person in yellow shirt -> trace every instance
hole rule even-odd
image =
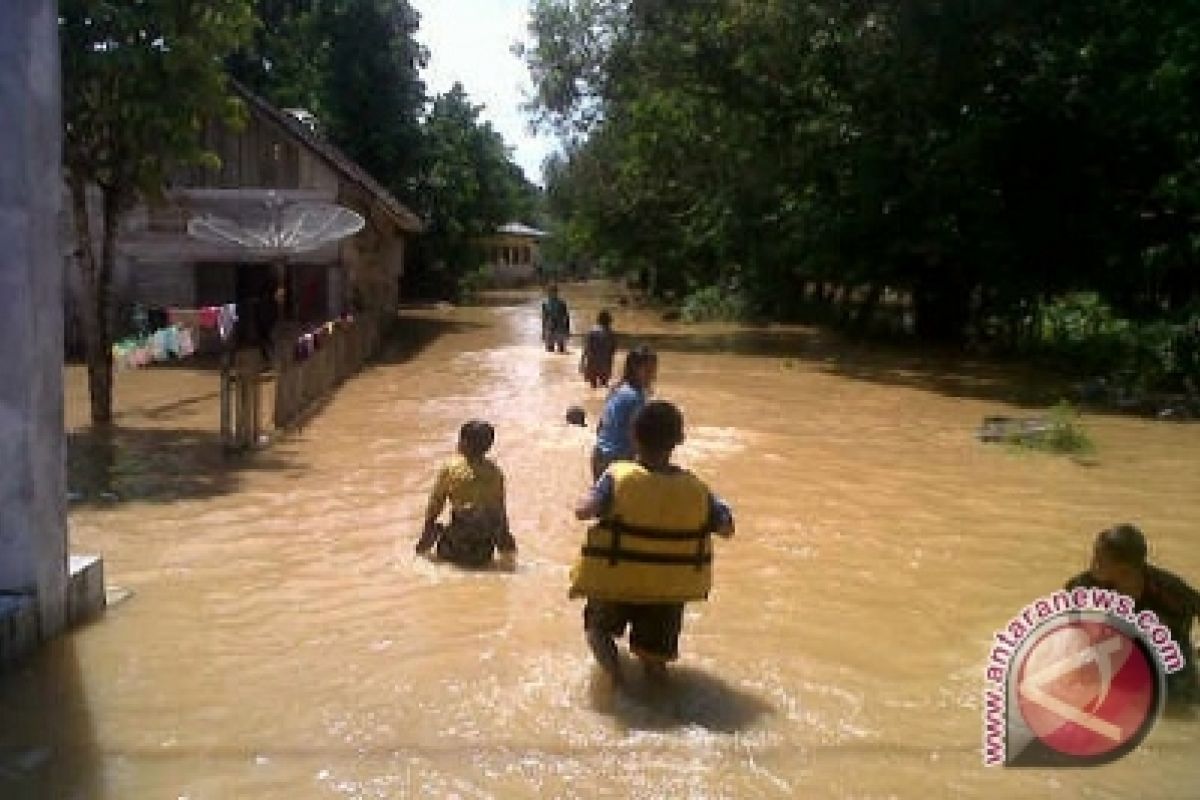
[[[495,440],[494,428],[487,422],[472,419],[460,428],[457,454],[440,468],[428,501],[423,532],[416,546],[417,554],[467,567],[483,567],[491,564],[498,550],[502,566],[511,567],[515,565],[517,545],[509,529],[505,500],[504,475],[497,465],[485,456]],[[450,525],[442,525],[437,521],[448,501],[451,507]]]

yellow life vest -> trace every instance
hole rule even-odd
[[[709,527],[709,493],[707,487],[690,472],[653,472],[634,462],[615,462],[607,468],[614,481],[613,504],[606,517],[588,530],[580,558],[572,571],[571,598],[584,597],[599,600],[640,603],[679,602],[706,599],[711,587],[712,542]]]

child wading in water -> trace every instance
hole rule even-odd
[[[517,545],[509,530],[505,501],[504,475],[494,462],[485,457],[494,440],[494,429],[486,422],[475,420],[465,423],[460,430],[457,454],[439,470],[427,507],[424,529],[416,548],[416,553],[433,557],[467,567],[482,567],[491,563],[495,552],[499,551],[503,565],[511,567],[515,564]],[[451,506],[451,521],[447,527],[436,522],[448,499]]]
[[[632,433],[632,420],[645,403],[647,394],[657,378],[658,359],[654,351],[644,344],[627,352],[621,384],[608,396],[599,422],[596,445],[592,457],[593,480],[598,481],[608,465],[617,460],[632,460],[635,454]]]
[[[580,366],[581,373],[592,388],[607,387],[611,378],[616,348],[616,337],[612,329],[612,316],[607,310],[603,310],[598,314],[596,326],[586,335]]]
[[[587,642],[596,660],[617,685],[623,682],[614,638],[630,627],[630,649],[641,661],[649,678],[665,678],[667,663],[676,659],[685,602],[707,599],[711,587],[712,533],[729,537],[735,530],[729,507],[714,496],[696,476],[669,463],[673,449],[683,441],[683,417],[670,402],[650,402],[638,414],[634,422],[637,462],[618,461],[610,465],[595,487],[578,502],[575,515],[581,520],[600,519],[589,529],[580,559],[572,572],[571,598],[587,598],[583,616]]]

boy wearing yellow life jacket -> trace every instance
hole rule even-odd
[[[638,461],[617,461],[610,465],[591,490],[577,504],[576,515],[579,520],[600,520],[588,530],[580,558],[572,572],[571,598],[585,597],[584,624],[587,641],[598,663],[618,685],[622,681],[614,638],[630,628],[630,649],[641,661],[650,678],[664,677],[667,663],[677,658],[684,603],[707,599],[711,587],[712,535],[732,536],[734,528],[731,512],[696,476],[669,463],[673,449],[683,441],[683,416],[671,403],[656,401],[643,406],[633,421],[633,434]]]

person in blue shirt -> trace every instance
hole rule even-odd
[[[635,456],[632,426],[633,419],[646,403],[647,395],[657,378],[658,357],[649,346],[640,345],[627,353],[621,384],[607,398],[599,423],[596,443],[592,456],[593,481],[598,481],[609,464],[618,460],[632,460]]]

